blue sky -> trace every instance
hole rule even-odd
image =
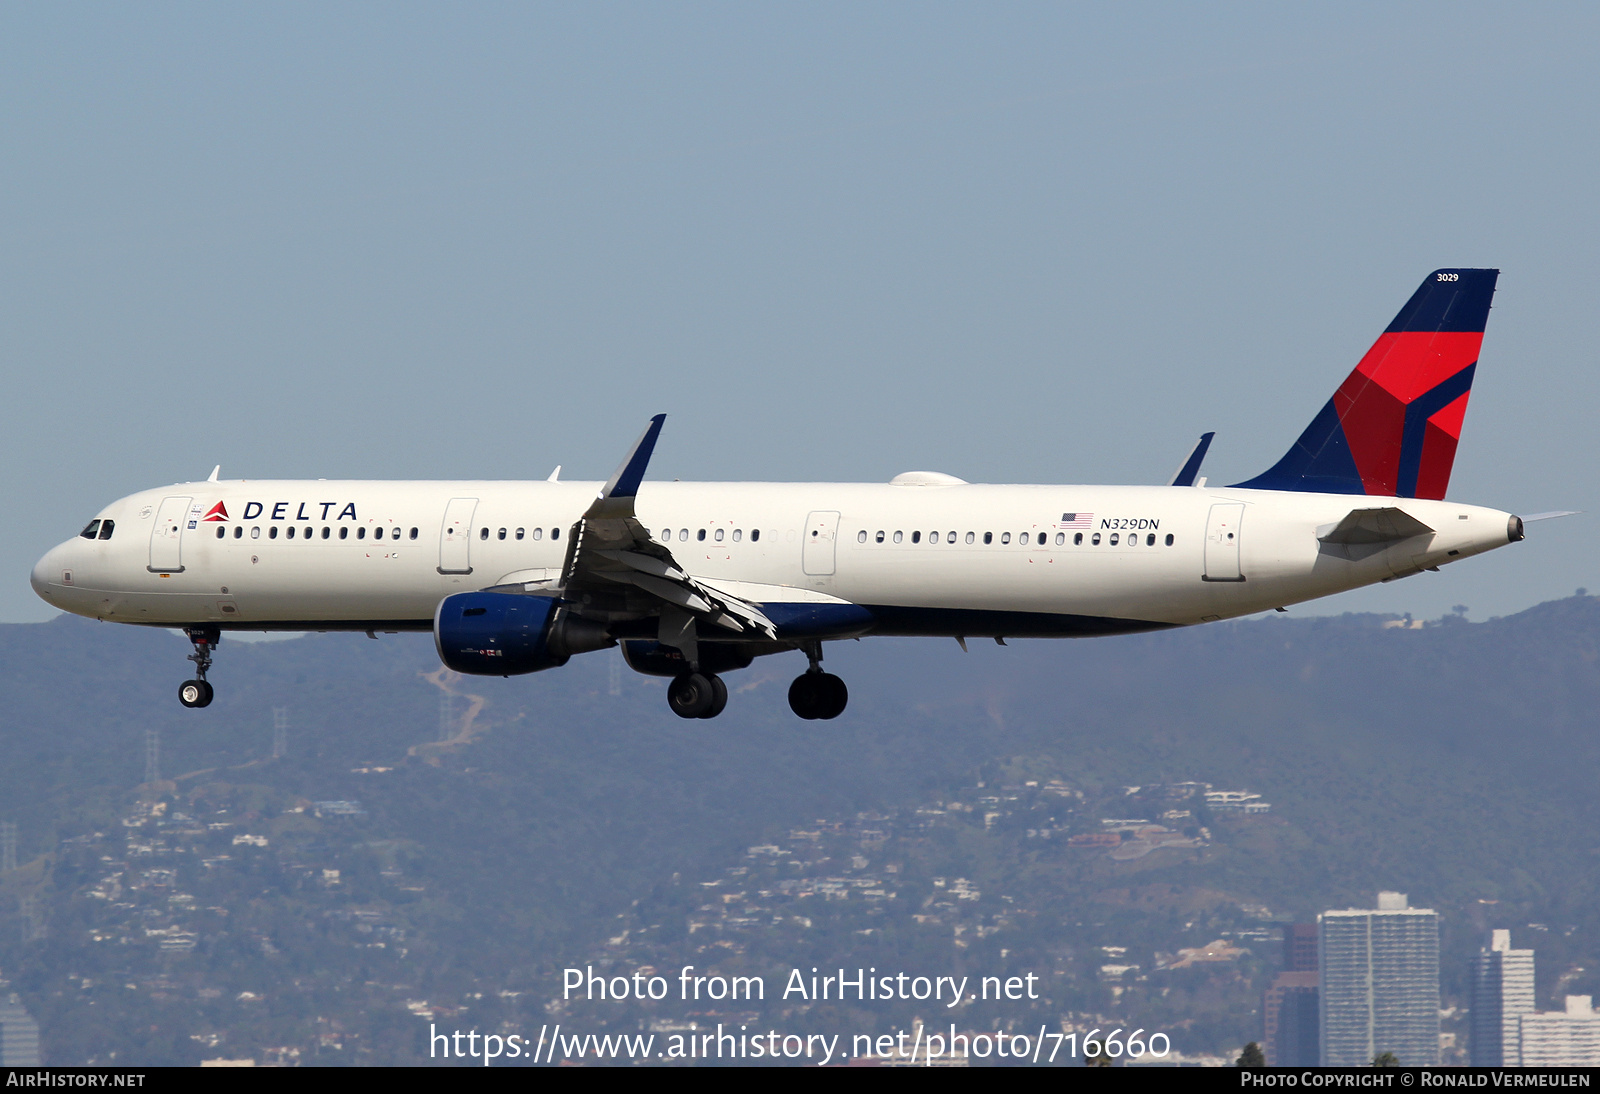
[[[656,477],[884,480],[903,469],[937,469],[980,481],[1163,483],[1202,430],[1219,432],[1204,472],[1215,482],[1248,478],[1278,458],[1426,273],[1439,265],[1503,269],[1449,496],[1521,512],[1599,508],[1593,471],[1599,386],[1589,326],[1600,287],[1596,194],[1600,192],[1600,10],[1592,6],[1380,5],[10,5],[0,11],[0,345],[8,396],[0,405],[0,487],[23,519],[0,548],[0,620],[49,617],[26,585],[30,564],[117,495],[204,476],[421,478],[605,477],[651,412],[670,415],[652,470]],[[1533,526],[1529,541],[1486,558],[1295,611],[1389,610],[1436,616],[1461,603],[1481,618],[1599,585],[1592,514]]]

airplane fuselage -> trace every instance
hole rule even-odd
[[[758,605],[853,606],[866,612],[804,614],[804,628],[778,637],[831,638],[875,634],[1042,637],[1129,632],[1236,617],[1380,582],[1491,550],[1520,537],[1509,513],[1446,501],[1206,487],[991,485],[943,482],[927,484],[733,483],[646,483],[636,496],[637,519],[691,577]],[[131,495],[103,509],[97,520],[115,522],[110,539],[69,539],[42,558],[32,574],[35,590],[60,609],[96,619],[171,627],[319,630],[428,630],[444,596],[497,586],[537,586],[560,579],[575,526],[601,489],[599,483],[318,481],[195,482]],[[1433,531],[1367,548],[1318,540],[1354,508],[1397,507]],[[618,617],[610,622],[617,637],[655,632]]]

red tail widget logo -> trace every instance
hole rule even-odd
[[[1237,486],[1269,489],[1443,499],[1448,483],[1499,270],[1487,269],[1441,269],[1430,274],[1289,451],[1271,470]]]
[[[219,500],[202,518],[202,522],[225,522],[230,519],[224,503]]]

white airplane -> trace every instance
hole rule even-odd
[[[223,630],[432,631],[442,662],[459,673],[508,676],[561,667],[572,655],[620,645],[631,668],[669,678],[669,706],[683,718],[714,718],[728,701],[720,675],[782,650],[802,650],[810,666],[789,688],[789,704],[801,718],[837,718],[848,702],[844,682],[821,669],[824,642],[878,635],[1049,638],[1134,633],[1247,615],[1425,571],[1523,539],[1523,520],[1500,510],[1443,501],[1498,270],[1449,269],[1432,272],[1287,454],[1265,474],[1228,487],[1209,487],[1197,474],[1208,433],[1168,486],[982,485],[934,472],[908,472],[885,484],[644,482],[645,470],[665,418],[656,415],[608,483],[544,482],[221,481],[217,478],[133,494],[108,505],[75,537],[49,551],[32,570],[32,587],[54,607],[95,619],[185,630],[194,647],[195,678],[180,685],[184,706],[209,705],[211,656]]]

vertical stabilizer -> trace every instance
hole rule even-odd
[[[1250,488],[1442,499],[1448,483],[1499,270],[1489,269],[1440,269],[1430,274],[1285,456],[1268,471],[1236,486]]]

